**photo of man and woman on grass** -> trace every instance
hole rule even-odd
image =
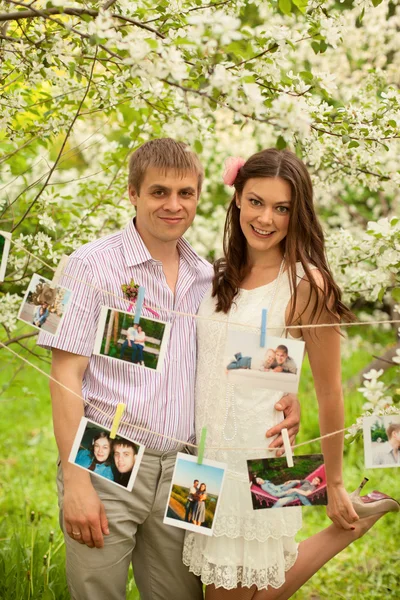
[[[228,332],[224,358],[225,366],[225,371],[230,383],[246,384],[246,379],[254,387],[263,387],[297,394],[304,351],[304,342],[285,338],[281,338],[267,335],[265,348],[260,346],[260,335],[256,332],[238,329],[231,327]]]
[[[4,281],[6,270],[8,258],[9,250],[10,250],[11,234],[7,232],[0,231],[0,282]]]
[[[144,445],[138,443],[133,440],[117,435],[111,440],[110,435],[110,430],[84,417],[82,417],[68,461],[96,475],[130,491],[132,490],[145,448]]]
[[[120,361],[128,362],[139,367],[158,371],[162,370],[164,360],[169,338],[170,323],[146,317],[141,317],[138,323],[134,323],[136,315],[102,306],[93,353]]]
[[[253,507],[254,510],[298,506],[327,505],[326,477],[324,461],[322,453],[314,455],[306,455],[293,457],[294,466],[289,468],[285,457],[268,459],[251,459],[247,461]]]
[[[35,327],[53,335],[56,335],[65,314],[72,296],[72,291],[60,286],[53,286],[51,281],[37,274],[34,274],[28,287],[26,292],[18,314],[19,319]]]
[[[400,467],[400,415],[387,415],[383,416],[371,416],[363,418],[364,446],[365,464],[366,468]]]
[[[169,499],[164,518],[164,523],[181,528],[211,536],[213,531],[214,523],[226,470],[226,464],[204,459],[200,465],[197,461],[197,457],[178,452],[169,495]]]

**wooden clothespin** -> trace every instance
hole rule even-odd
[[[137,297],[136,302],[134,320],[134,324],[138,324],[140,320],[142,311],[145,293],[145,288],[141,286],[139,288]]]
[[[283,428],[281,431],[284,446],[285,454],[287,462],[288,467],[290,468],[294,466],[293,458],[292,449],[290,445],[290,442],[287,428]]]
[[[109,434],[110,439],[114,439],[116,436],[117,431],[123,414],[126,406],[124,403],[119,403],[117,406],[113,421],[111,430],[110,435]]]
[[[266,343],[266,337],[267,317],[267,309],[263,308],[265,309],[262,309],[261,324],[261,330],[260,345],[261,347],[265,347]]]
[[[59,262],[56,270],[53,277],[50,287],[54,288],[58,285],[59,281],[61,278],[68,263],[69,257],[68,255],[64,254],[63,254]]]
[[[202,464],[203,460],[204,452],[205,448],[205,444],[207,433],[207,428],[203,427],[201,432],[201,436],[198,448],[198,451],[197,464]]]

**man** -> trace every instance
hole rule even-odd
[[[185,521],[189,523],[193,514],[194,504],[195,506],[196,501],[194,497],[198,490],[199,486],[199,480],[195,479],[192,486],[190,487],[189,494],[187,498],[185,514]]]
[[[134,444],[129,440],[117,440],[113,442],[113,457],[117,472],[115,474],[114,481],[120,485],[127,486],[132,473],[136,458],[136,449]]]
[[[285,506],[290,503],[298,499],[302,505],[307,506],[311,506],[312,503],[308,500],[307,496],[314,492],[322,482],[322,477],[317,476],[312,479],[311,483],[309,480],[301,480],[298,482],[300,485],[294,489],[287,490],[284,492],[285,496],[280,498],[274,505],[273,508],[277,508]]]
[[[145,343],[146,335],[144,331],[139,324],[136,338],[134,344],[134,351],[135,355],[132,362],[144,365],[143,354],[144,347]]]
[[[373,463],[375,465],[389,466],[396,465],[400,465],[400,423],[390,423],[386,430],[388,441],[389,446],[389,450],[385,452],[381,452],[374,456]]]
[[[65,315],[58,336],[41,335],[39,345],[52,348],[52,377],[75,393],[69,392],[53,380],[50,384],[52,400],[54,429],[60,455],[58,478],[59,500],[66,545],[67,580],[73,600],[121,600],[125,598],[128,569],[131,561],[141,600],[199,600],[203,598],[201,580],[187,570],[181,559],[184,530],[162,524],[177,452],[184,449],[186,441],[194,443],[194,383],[196,364],[196,319],[172,312],[195,314],[213,276],[212,266],[197,255],[182,237],[194,219],[203,179],[203,170],[198,158],[185,144],[169,139],[157,139],[146,143],[132,154],[129,166],[129,198],[136,210],[136,217],[124,230],[83,246],[71,255],[60,285],[73,290],[72,307]],[[158,311],[161,320],[172,322],[162,374],[145,369],[133,369],[130,363],[92,355],[101,306],[127,311],[127,301],[122,297],[121,285],[132,280],[145,288],[145,303]],[[118,432],[147,446],[131,493],[121,489],[78,469],[67,461],[81,417],[85,415],[110,428],[118,402],[126,404],[123,421],[140,425],[140,430],[122,423]],[[286,426],[292,439],[298,430],[299,414],[298,403],[290,396],[277,402],[277,408],[284,411],[287,418],[266,434],[275,435]],[[82,395],[91,404],[85,407],[75,394]],[[282,446],[281,436],[271,442],[274,447]],[[151,317],[144,306],[141,314]]]
[[[133,326],[128,328],[127,332],[127,336],[121,347],[120,354],[120,359],[123,359],[125,352],[126,348],[131,348],[132,350],[131,359],[133,363],[134,343],[138,334],[138,324],[134,324]]]
[[[292,358],[288,356],[288,350],[287,346],[283,345],[279,345],[276,349],[275,354],[275,361],[278,365],[272,370],[275,372],[280,372],[296,374],[297,372],[297,367],[295,362]]]

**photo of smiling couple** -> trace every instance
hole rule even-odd
[[[155,139],[140,146],[129,159],[128,195],[133,206],[132,217],[126,228],[76,249],[70,257],[60,284],[73,291],[73,299],[56,338],[42,332],[37,343],[52,350],[51,387],[54,428],[60,459],[57,481],[66,550],[66,571],[71,597],[75,600],[124,600],[130,562],[141,600],[201,600],[205,583],[207,600],[286,600],[332,557],[364,534],[387,510],[398,510],[397,502],[387,499],[365,502],[357,490],[349,497],[342,476],[343,437],[337,435],[323,440],[331,525],[298,545],[294,538],[301,525],[301,507],[259,511],[252,509],[246,458],[254,458],[254,452],[215,450],[219,447],[265,446],[263,457],[272,457],[281,445],[280,429],[287,426],[292,445],[299,427],[300,412],[297,398],[273,389],[226,384],[224,351],[230,318],[244,327],[260,327],[261,307],[268,308],[268,335],[285,336],[286,326],[354,320],[344,303],[325,258],[323,233],[314,209],[312,184],[305,164],[290,150],[264,149],[245,160],[236,158],[228,161],[223,183],[233,186],[232,199],[227,210],[223,257],[212,265],[197,255],[183,237],[196,215],[204,174],[199,157],[184,143],[170,139]],[[145,304],[160,308],[160,319],[171,322],[169,343],[162,372],[133,368],[129,362],[92,354],[102,305],[126,312],[127,308],[120,286],[132,280],[145,288]],[[226,462],[228,467],[212,538],[162,524],[176,457],[185,447],[172,439],[194,443],[204,426],[208,428],[204,458]],[[133,438],[146,447],[132,493],[67,462],[80,419],[84,416],[109,428],[118,402],[125,403],[124,423],[141,426],[139,430],[122,423],[117,434]],[[340,332],[335,326],[317,329],[292,329],[286,339],[303,339],[317,390],[321,435],[344,428],[340,362]],[[91,402],[87,407],[59,382]],[[142,315],[150,317],[144,306]],[[188,316],[198,313],[201,319]]]

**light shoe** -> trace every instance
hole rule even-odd
[[[349,495],[353,506],[356,512],[360,518],[367,517],[378,514],[383,514],[387,512],[400,512],[400,504],[396,500],[385,494],[375,490],[364,496],[360,496],[360,491],[368,481],[368,478],[364,478],[359,487]]]

